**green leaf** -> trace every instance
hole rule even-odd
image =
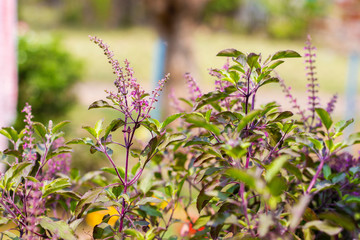
[[[331,175],[331,169],[328,164],[326,164],[323,166],[323,170],[322,168],[324,177],[326,180],[329,180],[329,176]]]
[[[267,168],[267,170],[265,176],[265,180],[268,182],[270,182],[278,173],[283,166],[288,160],[291,157],[287,155],[281,155],[281,156],[272,161],[272,162]]]
[[[228,48],[230,49],[226,49],[219,52],[216,56],[232,57],[235,57],[236,58],[241,55],[246,55],[241,52],[233,48]]]
[[[319,117],[320,117],[321,121],[327,130],[329,130],[333,122],[328,112],[325,110],[321,108],[316,108],[315,110]]]
[[[203,128],[209,131],[215,133],[213,134],[219,135],[220,133],[220,129],[215,125],[208,123],[202,114],[193,112],[195,113],[186,114],[184,117],[186,122],[190,123],[197,127]]]
[[[98,120],[95,125],[94,129],[96,133],[96,137],[97,139],[100,135],[102,131],[102,129],[103,119],[99,120]]]
[[[83,222],[84,219],[82,217],[81,219],[77,219],[73,221],[70,223],[69,224],[70,228],[75,232],[75,231],[79,225]]]
[[[248,185],[250,188],[255,189],[256,187],[256,182],[257,180],[252,176],[246,172],[242,170],[233,168],[226,170],[225,174],[237,181],[242,182]]]
[[[57,221],[55,221],[48,217],[41,217],[40,223],[41,227],[53,233],[56,233],[60,238],[68,240],[76,240],[77,238],[75,236],[74,232],[67,223],[61,220]]]
[[[331,181],[325,180],[323,181],[317,182],[312,190],[314,192],[318,192],[333,188],[336,186],[330,182]]]
[[[301,57],[301,55],[295,51],[291,50],[287,50],[283,51],[279,51],[274,54],[271,59],[271,61],[279,59],[288,58],[294,58]]]
[[[19,138],[19,136],[16,130],[12,127],[7,127],[0,129],[0,134],[1,134],[8,138],[9,140],[13,140],[16,143]]]
[[[3,237],[1,234],[3,234],[12,240],[23,240],[14,233],[9,231],[2,231],[0,234],[0,236]]]
[[[209,167],[211,168],[207,168],[205,171],[205,172],[200,180],[201,182],[205,177],[215,174],[213,173],[217,173],[221,170],[223,169],[219,167]]]
[[[122,119],[118,118],[119,119],[114,119],[107,127],[104,134],[104,135],[105,140],[110,133],[111,132],[113,132],[122,126],[126,124],[125,123]]]
[[[58,147],[55,151],[53,151],[47,154],[46,159],[49,159],[61,154],[66,153],[70,153],[72,152],[72,148],[71,148],[67,146],[60,146],[62,147]]]
[[[340,121],[335,124],[334,123],[334,128],[336,132],[341,132],[348,126],[355,121],[353,120],[355,119],[351,119],[346,121],[344,120],[342,120]]]
[[[149,93],[145,93],[141,95],[140,98],[140,99],[144,99],[146,97],[151,95]]]
[[[200,213],[201,211],[206,205],[213,197],[211,196],[206,195],[205,192],[205,188],[203,188],[199,193],[199,195],[198,195],[196,204],[198,212]]]
[[[141,156],[146,156],[146,160],[145,161],[143,164],[142,168],[144,168],[148,161],[150,161],[151,157],[155,154],[160,141],[160,138],[163,136],[156,136],[152,138],[144,149],[141,153]]]
[[[80,200],[81,198],[81,196],[75,192],[74,191],[62,190],[58,190],[57,189],[56,194],[63,196],[67,198],[71,198],[75,200]]]
[[[206,111],[205,118],[207,122],[210,122],[211,115],[212,111],[212,109],[208,109],[210,110]]]
[[[97,134],[94,128],[93,128],[89,126],[83,126],[82,128],[89,132],[93,137],[97,138]]]
[[[33,165],[32,163],[28,162],[22,162],[17,164],[16,164],[6,171],[4,175],[2,180],[3,184],[2,184],[6,189],[8,192],[12,186],[15,185],[15,188],[20,182],[22,177],[27,177]]]
[[[229,94],[225,92],[215,91],[214,92],[210,92],[201,96],[197,101],[199,102],[195,105],[194,110],[197,110],[206,105],[213,103],[213,102],[218,101],[224,99],[229,96]]]
[[[5,217],[0,216],[0,226],[6,225],[9,221],[11,219],[9,219]]]
[[[194,138],[187,142],[186,143],[184,146],[185,147],[195,145],[211,145],[209,138],[205,137],[194,137]]]
[[[13,156],[17,158],[21,158],[22,156],[21,152],[16,150],[15,150],[8,149],[4,150],[3,154],[10,156]]]
[[[320,140],[310,137],[308,137],[308,140],[314,145],[314,149],[315,149],[319,152],[321,152],[324,146],[322,142]]]
[[[93,232],[93,238],[96,239],[104,239],[106,238],[114,235],[114,231],[111,226],[107,223],[102,222],[94,227]]]
[[[337,183],[342,181],[345,180],[346,176],[346,173],[342,172],[334,174],[331,176],[331,179],[332,183],[336,184]]]
[[[146,240],[153,240],[155,237],[160,235],[160,233],[165,231],[165,229],[160,227],[154,228],[156,227],[152,228],[146,232],[145,237]]]
[[[171,135],[166,134],[164,140],[158,147],[159,151],[161,151],[165,149],[166,147],[172,143],[179,141],[182,141],[186,139],[186,135],[182,133],[177,133],[173,134],[169,134]]]
[[[147,203],[159,203],[163,201],[157,198],[151,197],[146,197],[144,198],[143,198],[135,204],[138,205],[145,205]]]
[[[100,187],[92,190],[88,191],[82,196],[75,209],[75,216],[79,218],[82,214],[85,209],[84,208],[87,204],[94,203],[99,196],[104,190],[104,189]]]
[[[33,125],[35,132],[43,139],[44,139],[47,132],[46,128],[42,123],[38,122],[34,122]]]
[[[25,177],[25,178],[30,181],[35,183],[39,183],[40,181],[37,179],[31,176],[29,176]]]
[[[325,211],[327,212],[320,213],[319,216],[320,219],[329,220],[332,222],[337,224],[346,229],[350,231],[353,231],[356,227],[356,226],[352,218],[346,215],[338,213],[339,212],[329,211]]]
[[[250,53],[247,57],[247,62],[250,68],[257,67],[258,67],[259,63],[258,64],[258,60],[260,56],[260,55],[254,53]]]
[[[237,127],[237,131],[240,132],[243,128],[244,130],[245,126],[255,119],[255,118],[259,116],[262,111],[260,110],[255,110],[249,113],[244,117],[241,119]]]
[[[116,170],[112,167],[104,167],[100,169],[103,171],[109,173],[115,176],[117,176],[117,174]],[[125,174],[125,171],[123,167],[117,167],[117,169],[121,177],[124,178]]]
[[[112,190],[111,191],[113,195],[114,195],[116,199],[119,199],[120,195],[122,197],[126,195],[121,193],[123,193],[124,186],[122,185],[118,185],[120,186],[116,186],[112,187]],[[127,202],[129,202],[128,200],[127,198]]]
[[[10,140],[13,140],[12,136],[10,135],[8,131],[5,130],[5,128],[1,128],[3,129],[0,129],[0,134],[1,134]]]
[[[131,170],[131,174],[134,175],[136,174],[138,169],[139,169],[141,165],[139,161],[138,163],[137,163],[133,166]]]
[[[164,130],[166,126],[170,124],[170,123],[174,121],[183,115],[183,113],[178,113],[173,115],[172,115],[166,118],[163,123],[162,122],[160,126],[161,130]]]
[[[71,183],[70,183],[68,178],[58,178],[50,182],[46,181],[45,181],[43,186],[42,189],[42,197],[45,198],[49,195],[56,192],[57,191],[68,187],[71,186]]]
[[[216,227],[211,227],[210,230],[210,235],[212,238],[213,239],[218,239],[218,236],[223,226],[223,224],[219,224],[221,225],[217,225]]]
[[[122,232],[124,232],[124,234],[134,237],[136,238],[134,239],[141,240],[145,240],[144,236],[138,231],[134,229],[126,229]]]
[[[269,78],[263,81],[259,84],[259,86],[263,86],[270,83],[278,83],[279,81],[279,79],[275,77],[271,78]]]
[[[139,189],[145,194],[151,189],[153,182],[153,175],[151,174],[147,174],[144,179],[142,179],[139,185]]]
[[[283,120],[284,119],[288,118],[293,116],[293,113],[289,111],[283,111],[285,112],[281,112],[275,119],[274,122]]]
[[[349,136],[347,141],[348,145],[352,145],[360,143],[360,132],[356,133],[354,133]]]
[[[281,140],[282,136],[282,134],[279,128],[277,128],[269,126],[270,127],[265,128],[264,130],[268,133],[270,141],[270,145],[273,147],[275,147],[280,140]]]
[[[325,233],[331,236],[334,236],[338,234],[342,231],[342,227],[332,224],[331,223],[327,221],[316,220],[306,223],[304,226],[304,228],[316,229]]]
[[[277,61],[271,64],[268,68],[273,70],[274,69],[278,66],[284,62],[285,61],[280,60],[278,61]]]
[[[193,226],[194,229],[198,229],[206,225],[209,221],[211,217],[212,216],[200,216],[196,221]]]
[[[288,183],[287,182],[285,178],[281,176],[273,178],[272,179],[268,184],[268,186],[272,195],[275,196],[280,196],[283,192],[287,190]]]
[[[149,118],[148,121],[156,125],[157,129],[161,128],[160,127],[160,123],[157,119],[153,118]]]
[[[302,181],[302,174],[298,167],[289,162],[286,162],[284,165],[284,167],[287,171],[295,176],[298,180]]]
[[[244,64],[236,64],[238,65],[234,65],[230,67],[229,66],[229,70],[235,70],[244,74],[245,72],[242,66]],[[242,59],[246,56],[244,55],[243,54],[244,57]],[[236,60],[241,60],[239,59],[238,59]]]
[[[89,109],[98,108],[115,108],[113,107],[112,106],[108,104],[109,103],[103,100],[99,100],[94,102],[89,106],[89,108],[87,109],[91,110]]]
[[[360,204],[360,197],[358,196],[347,196],[345,200],[346,203],[355,203]]]
[[[349,170],[349,171],[351,175],[352,176],[353,176],[357,173],[360,172],[360,166],[355,166],[357,167],[351,167]]]
[[[67,142],[66,144],[82,144],[92,146],[94,146],[93,140],[89,138],[76,138],[74,139],[73,139]]]
[[[55,125],[52,129],[52,133],[54,133],[58,132],[61,128],[70,123],[70,121],[63,121]]]
[[[193,108],[193,104],[188,100],[184,98],[179,98],[179,100],[185,103],[192,108]]]
[[[138,207],[143,211],[146,212],[147,215],[155,217],[162,217],[162,213],[155,208],[155,207],[148,205],[142,205]]]

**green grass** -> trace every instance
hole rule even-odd
[[[131,63],[134,68],[137,78],[141,81],[148,82],[152,80],[153,72],[153,63],[155,46],[157,37],[155,32],[151,29],[145,28],[129,28],[131,29],[106,31],[86,30],[57,30],[56,33],[62,36],[66,47],[76,56],[85,60],[86,64],[86,73],[83,80],[88,81],[113,82],[113,77],[111,68],[101,50],[88,40],[88,35],[95,35],[101,38],[110,45],[117,58],[121,61],[127,58]],[[208,69],[214,67],[220,67],[224,64],[225,58],[216,57],[217,52],[226,48],[235,48],[244,52],[250,52],[261,53],[265,57],[279,50],[291,49],[303,54],[304,52],[303,48],[305,40],[298,41],[268,39],[260,36],[251,36],[239,35],[226,32],[213,32],[206,30],[200,28],[194,35],[195,42],[193,46],[196,59],[196,64],[199,70],[200,82],[208,84],[212,81],[208,74]],[[317,54],[317,69],[320,86],[322,91],[333,93],[337,92],[342,93],[344,89],[347,72],[347,56],[343,54],[315,43],[318,47]],[[283,65],[278,68],[281,76],[296,90],[304,90],[306,87],[306,80],[303,59],[288,59]]]

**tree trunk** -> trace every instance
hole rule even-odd
[[[144,0],[147,9],[154,22],[160,36],[165,42],[167,46],[165,73],[170,73],[170,79],[165,88],[163,95],[163,99],[166,100],[171,89],[174,89],[177,97],[184,97],[185,84],[184,75],[187,71],[196,75],[196,66],[192,46],[193,39],[194,35],[193,34],[198,24],[198,19],[204,7],[208,0]],[[168,101],[163,101],[162,111],[163,111],[162,115],[167,116],[171,111]]]

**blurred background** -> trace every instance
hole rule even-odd
[[[23,127],[23,116],[20,112],[26,101],[33,106],[34,120],[46,122],[51,118],[56,122],[67,119],[72,122],[67,131],[67,138],[86,136],[86,132],[80,128],[84,125],[92,125],[99,119],[104,118],[107,122],[114,116],[112,112],[104,110],[86,110],[92,102],[106,97],[105,89],[113,89],[114,78],[111,68],[101,50],[88,40],[88,35],[98,36],[110,45],[118,60],[128,59],[133,67],[137,78],[146,90],[154,88],[157,81],[163,77],[164,73],[171,72],[171,78],[163,95],[163,103],[167,103],[169,90],[174,88],[177,95],[183,97],[186,92],[186,83],[182,75],[189,71],[197,80],[205,92],[212,89],[214,79],[208,73],[209,69],[222,67],[226,59],[215,57],[219,51],[228,48],[234,48],[244,52],[261,53],[264,57],[279,50],[292,49],[303,55],[305,42],[309,33],[317,50],[316,70],[320,88],[319,95],[323,108],[335,93],[339,94],[334,114],[335,119],[359,117],[358,92],[360,33],[360,0],[171,0],[17,0],[17,6],[17,56],[19,88],[17,115],[14,125],[18,130]],[[279,68],[278,72],[288,86],[291,86],[293,94],[303,108],[307,109],[306,74],[304,59],[289,59]],[[277,84],[266,86],[258,95],[258,104],[275,100],[287,107],[292,108]],[[87,150],[82,147],[75,150],[73,164],[91,170],[99,167],[99,156],[89,155]],[[171,112],[171,108],[164,104],[160,108],[163,115]],[[359,130],[359,124],[355,123],[354,129]],[[157,112],[156,118],[162,114]]]
[[[157,81],[170,71],[171,77],[163,95],[162,102],[154,116],[158,118],[171,112],[168,95],[172,88],[178,97],[186,97],[187,85],[183,75],[189,71],[196,79],[204,92],[211,90],[215,79],[208,74],[210,68],[221,68],[227,59],[215,57],[219,51],[228,48],[234,48],[244,52],[260,53],[265,57],[280,50],[292,49],[304,55],[304,47],[309,33],[316,48],[316,71],[320,90],[318,94],[324,109],[334,94],[339,94],[333,116],[336,120],[360,117],[359,92],[360,16],[360,0],[137,0],[0,0],[0,98],[0,125],[7,126],[13,124],[17,130],[23,129],[23,115],[21,111],[27,101],[31,104],[35,121],[47,122],[51,119],[57,122],[64,120],[71,120],[66,130],[66,140],[88,136],[81,127],[87,125],[93,126],[102,117],[107,124],[118,115],[108,110],[86,110],[92,102],[106,97],[105,89],[113,89],[114,74],[102,51],[89,40],[88,35],[98,36],[110,45],[118,61],[129,60],[141,85],[148,91],[155,88]],[[307,109],[307,81],[304,58],[289,59],[278,68],[278,73],[289,87],[303,109]],[[82,173],[105,166],[108,162],[99,154],[90,155],[87,147],[75,146],[71,166],[80,168]],[[291,106],[278,84],[265,86],[258,94],[257,105],[275,100],[291,111]],[[8,40],[9,31],[16,36],[8,49],[2,44]],[[13,74],[8,66],[16,57],[17,74]],[[356,120],[351,131],[360,131],[360,125]],[[120,151],[115,157],[122,167],[122,156]],[[4,54],[7,50],[13,51],[15,57]],[[4,24],[10,17],[13,27]],[[17,114],[13,111],[17,102]],[[0,150],[5,148],[4,143]]]

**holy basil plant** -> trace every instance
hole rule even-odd
[[[343,132],[354,120],[334,122],[332,116],[336,95],[323,107],[317,95],[318,89],[315,67],[315,49],[308,38],[305,55],[306,59],[309,97],[307,111],[300,107],[283,80],[273,71],[288,58],[297,58],[301,55],[291,50],[279,51],[265,58],[261,54],[241,52],[235,49],[222,50],[218,55],[227,59],[226,63],[221,69],[211,69],[210,76],[215,80],[215,89],[205,94],[190,74],[185,75],[190,97],[177,98],[169,95],[177,112],[162,121],[150,118],[150,113],[169,76],[159,81],[159,87],[149,93],[145,92],[135,77],[128,61],[122,66],[102,40],[95,37],[90,37],[103,51],[112,67],[115,77],[115,90],[106,91],[106,99],[95,101],[88,109],[104,108],[119,114],[113,119],[102,119],[90,126],[83,127],[89,136],[65,141],[61,130],[68,122],[42,124],[32,121],[31,105],[24,106],[26,128],[18,131],[11,127],[1,128],[0,133],[9,139],[9,148],[1,153],[1,158],[6,168],[0,179],[0,224],[3,230],[0,234],[2,238],[17,239],[134,239],[146,240],[205,239],[358,239],[360,235],[360,175],[359,158],[345,151],[348,147],[360,142],[360,133],[355,133],[344,139]],[[89,149],[93,160],[101,153],[108,160],[101,169],[86,173],[70,168],[71,144],[80,144]],[[288,111],[275,102],[269,102],[259,107],[255,101],[262,97],[258,90],[270,83],[279,84],[292,104],[292,111]]]

